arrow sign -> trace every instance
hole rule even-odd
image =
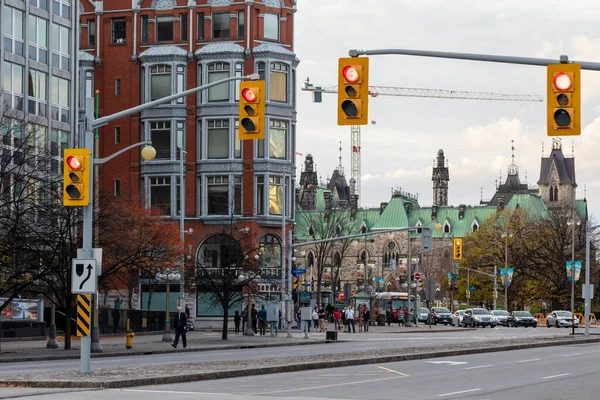
[[[72,259],[72,282],[71,289],[72,293],[85,294],[95,293],[96,289],[96,259]]]

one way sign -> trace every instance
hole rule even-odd
[[[96,259],[72,259],[72,293],[85,294],[95,293],[96,289]]]

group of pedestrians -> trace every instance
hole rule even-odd
[[[312,328],[316,331],[321,332],[326,332],[326,322],[329,318],[334,324],[334,330],[350,333],[356,333],[356,324],[359,332],[368,332],[370,323],[371,315],[367,305],[361,304],[356,311],[350,306],[347,306],[342,309],[334,309],[332,313],[328,315],[323,305],[316,305],[311,311],[311,318],[306,322],[308,333]],[[297,307],[295,315],[295,320],[299,331],[303,329],[302,322],[302,316],[300,307]]]

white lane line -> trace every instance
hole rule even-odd
[[[469,367],[463,369],[465,370],[469,370],[483,368],[492,367],[495,365],[491,365],[492,364],[488,365],[484,365]]]
[[[571,373],[562,373],[564,374],[559,374],[550,376],[542,377],[542,379],[550,379],[560,377],[571,375]]]
[[[454,392],[442,394],[438,394],[437,397],[441,397],[452,396],[458,394],[468,393],[471,392],[483,390],[480,388],[474,388],[476,389],[471,389],[467,390]]]
[[[561,356],[563,357],[567,357],[578,356],[582,354],[583,353],[575,353],[571,354],[567,354]]]
[[[537,359],[529,359],[517,361],[517,363],[522,363],[538,361],[542,360],[539,358],[535,358]]]
[[[203,395],[226,396],[231,396],[231,394],[225,393],[217,393],[205,392],[207,393],[199,392],[193,392],[177,391],[155,390],[131,389],[107,389],[110,391],[134,392],[142,393],[169,394],[182,394]]]

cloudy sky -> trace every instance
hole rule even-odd
[[[377,49],[396,48],[533,57],[558,59],[561,54],[567,54],[571,60],[600,62],[600,9],[595,1],[516,0],[300,0],[295,18],[295,51],[301,61],[298,71],[298,88],[308,76],[315,86],[331,87],[337,84],[337,63],[339,57],[348,57],[348,49]],[[438,149],[443,149],[450,164],[449,205],[478,204],[483,189],[483,199],[492,198],[499,175],[505,180],[511,159],[511,140],[514,140],[516,161],[522,181],[534,186],[539,178],[542,149],[547,157],[553,141],[546,133],[546,110],[544,102],[508,102],[379,96],[370,100],[369,119],[377,123],[362,127],[362,206],[375,206],[389,200],[392,186],[418,195],[421,206],[432,204],[432,165]],[[531,94],[545,97],[546,67],[541,67],[405,56],[370,56],[370,85],[516,94]],[[314,156],[319,175],[325,180],[338,164],[340,140],[346,177],[350,178],[350,127],[336,126],[336,94],[323,94],[323,103],[312,103],[311,92],[298,92],[297,151]],[[562,138],[564,155],[576,157],[577,199],[587,198],[590,213],[598,217],[600,210],[600,72],[584,71],[582,75],[582,135]],[[304,157],[297,157],[299,174]]]

